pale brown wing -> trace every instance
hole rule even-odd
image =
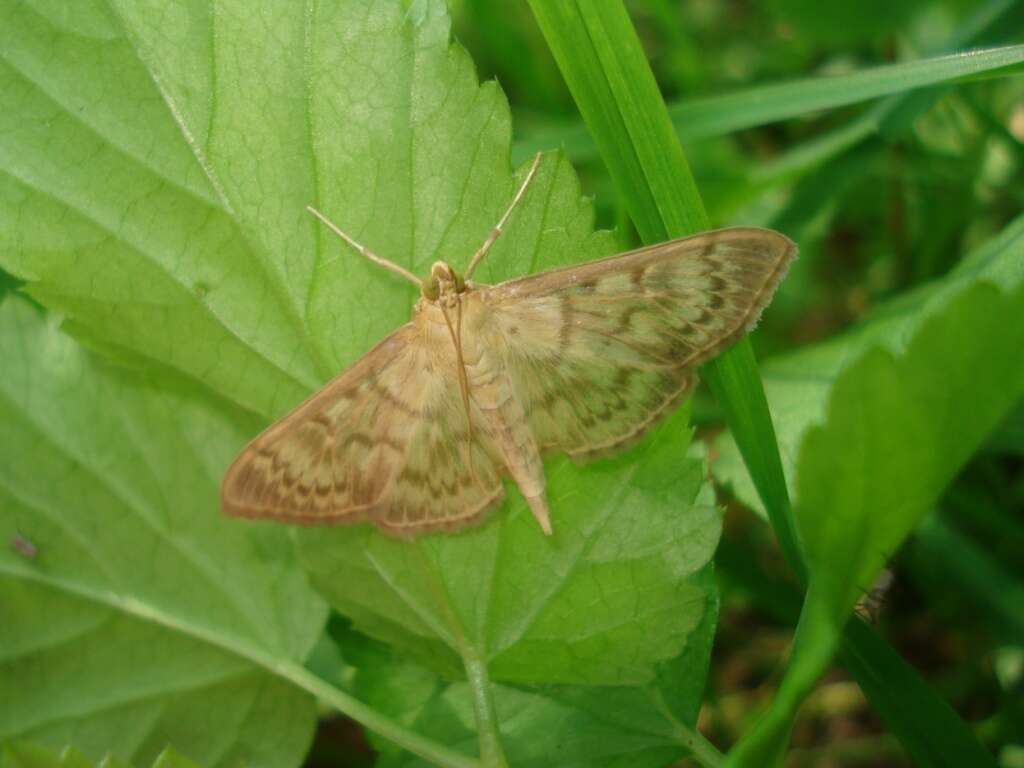
[[[492,315],[505,360],[541,450],[562,450],[577,458],[608,451],[636,438],[671,410],[696,383],[696,367],[738,339],[756,323],[797,251],[795,244],[778,232],[753,228],[734,228],[707,232],[587,263],[512,280],[485,290],[484,299]]]
[[[290,522],[328,524],[369,521],[392,533],[416,533],[439,528],[456,528],[476,520],[504,494],[497,454],[483,424],[474,424],[471,441],[467,429],[467,418],[456,382],[452,350],[434,349],[415,322],[398,329],[290,414],[275,423],[249,444],[230,467],[221,487],[222,510],[231,515],[274,518]]]

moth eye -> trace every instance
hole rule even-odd
[[[440,294],[439,283],[436,277],[431,276],[431,278],[423,284],[421,291],[424,297],[430,300],[437,300]]]

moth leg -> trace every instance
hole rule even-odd
[[[525,178],[510,204],[498,223],[491,231],[481,246],[475,253],[472,258],[465,274],[465,279],[469,279],[480,261],[501,234],[508,219],[522,198],[538,167],[542,155],[538,151]]]
[[[306,206],[307,210],[317,218],[336,234],[365,257],[377,264],[403,277],[422,289],[422,281],[418,277],[399,265],[378,255],[367,247],[361,244],[344,232],[324,215],[312,206]]]

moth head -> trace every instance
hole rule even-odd
[[[438,261],[432,265],[430,277],[422,285],[422,294],[427,300],[435,301],[443,297],[453,295],[464,292],[466,287],[464,279],[451,266],[444,262]]]

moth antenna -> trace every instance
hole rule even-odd
[[[323,214],[313,207],[307,205],[306,209],[337,235],[364,256],[373,262],[403,277],[422,289],[422,281],[408,270],[376,254],[368,248],[355,240],[343,231]]]
[[[520,186],[511,203],[497,224],[491,231],[479,249],[475,252],[465,273],[465,279],[469,279],[480,261],[501,234],[506,223],[511,214],[521,200],[537,169],[541,158],[541,152],[538,152],[535,156],[532,164],[523,182]]]

